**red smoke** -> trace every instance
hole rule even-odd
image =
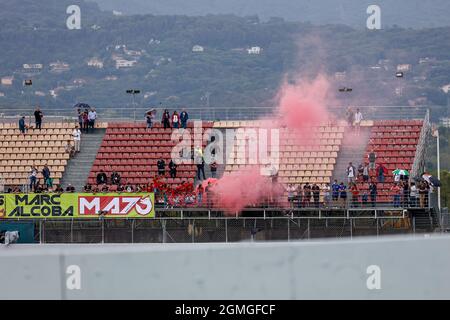
[[[272,117],[264,119],[264,128],[276,128],[280,129],[280,151],[283,151],[283,132],[294,130],[296,131],[296,138],[295,145],[300,146],[305,146],[310,135],[309,127],[322,124],[330,119],[326,106],[329,102],[328,95],[330,86],[328,81],[324,76],[319,76],[311,81],[300,81],[295,84],[290,84],[285,81],[281,87],[277,96],[278,102]],[[251,168],[247,167],[223,176],[214,187],[213,191],[215,195],[215,205],[220,208],[224,208],[230,215],[240,211],[247,206],[256,205],[266,200],[271,195],[276,196],[280,194],[279,188],[271,183],[270,178],[260,175],[260,166],[252,166]]]

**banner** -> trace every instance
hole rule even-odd
[[[40,194],[29,194],[0,194],[0,218],[12,219],[25,218],[37,219],[40,218],[60,218],[64,219],[77,218],[97,218],[101,215],[107,218],[154,218],[155,214],[154,207],[154,193],[100,193],[96,194],[86,193]]]

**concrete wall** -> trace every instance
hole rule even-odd
[[[0,248],[0,299],[197,299],[445,299],[450,299],[450,237],[444,236],[420,237],[373,238],[364,238],[351,240],[277,243],[194,244],[106,245],[18,245]],[[66,271],[69,265],[79,266],[81,289],[68,290],[66,283],[69,276]],[[380,289],[368,289],[367,280],[371,275],[367,273],[367,268],[373,264],[380,268]]]

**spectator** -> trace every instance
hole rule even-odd
[[[92,188],[91,184],[87,183],[83,188],[83,192],[88,193],[92,192]]]
[[[124,191],[124,187],[123,186],[119,184],[117,187],[117,192],[121,193],[122,192]]]
[[[368,201],[368,193],[366,189],[364,188],[363,192],[362,193],[362,205],[363,207],[367,207]]]
[[[350,191],[352,195],[352,202],[351,202],[353,207],[358,207],[359,199],[359,190],[356,184],[357,183],[352,182],[350,186]]]
[[[376,206],[377,192],[377,184],[372,181],[369,186],[369,190],[371,201],[372,207],[374,207]]]
[[[402,204],[403,202],[403,207],[407,207],[409,203],[409,186],[408,182],[404,181],[401,183],[402,187],[403,195],[403,199]]]
[[[72,133],[73,138],[74,142],[74,146],[75,152],[80,152],[81,138],[81,132],[77,125]]]
[[[326,183],[323,188],[324,199],[324,203],[325,207],[329,207],[331,202],[331,188],[329,183]]]
[[[96,181],[97,185],[102,185],[107,183],[107,177],[106,173],[102,170],[99,170],[101,171],[97,174]]]
[[[338,180],[334,180],[334,181],[331,187],[332,193],[332,199],[335,204],[336,204],[339,198],[339,191],[340,187],[337,181]]]
[[[179,123],[180,121],[179,116],[177,112],[178,111],[174,111],[172,117],[172,127],[178,129],[179,127]]]
[[[168,110],[166,108],[165,110],[162,117],[162,123],[164,127],[164,129],[170,128],[170,115]]]
[[[37,107],[34,113],[35,121],[35,128],[41,130],[41,129],[43,114],[40,109],[41,108]]]
[[[349,184],[353,182],[355,178],[356,173],[356,169],[355,168],[352,164],[352,162],[349,162],[349,164],[346,170],[347,175]]]
[[[393,206],[396,207],[400,207],[400,199],[402,191],[401,187],[400,187],[399,183],[394,183],[394,184],[390,189],[393,195]]]
[[[319,208],[320,194],[320,188],[315,182],[311,188],[313,195],[314,206],[317,208]]]
[[[346,205],[347,199],[347,188],[342,181],[339,186],[340,195],[341,205],[343,207],[347,206]]]
[[[177,170],[177,166],[175,162],[174,163],[172,159],[171,160],[169,163],[169,173],[171,178],[176,178]]]
[[[410,192],[410,199],[409,197],[410,202],[410,206],[413,207],[417,207],[417,200],[419,197],[418,189],[417,188],[414,182],[411,183]]]
[[[159,159],[161,160],[158,160],[157,164],[158,174],[160,176],[164,176],[165,174],[165,161],[163,159]]]
[[[64,190],[61,185],[58,185],[55,189],[54,191],[57,193],[63,193],[64,191]]]
[[[30,179],[30,191],[34,191],[36,187],[37,181],[37,177],[38,171],[36,167],[34,166],[32,166],[30,172],[29,181]]]
[[[75,188],[70,184],[69,183],[66,189],[66,192],[73,193],[75,192]]]
[[[133,186],[129,184],[127,184],[126,188],[125,186],[125,191],[129,193],[132,193],[134,190]]]
[[[197,187],[196,194],[197,192],[197,202],[200,207],[202,205],[202,201],[203,197],[204,189],[202,185],[202,183],[199,183]]]
[[[97,117],[97,113],[96,113],[95,109],[91,109],[88,113],[88,117],[89,125],[88,127],[92,129],[93,132],[95,128],[95,122]]]
[[[363,117],[362,113],[361,113],[359,108],[357,108],[357,110],[354,116],[354,120],[355,128],[356,133],[358,134],[360,133],[360,129],[361,123],[363,119]]]
[[[187,125],[187,122],[189,118],[188,113],[184,110],[186,109],[183,109],[180,115],[181,125],[182,128],[185,129],[186,129]]]
[[[203,180],[206,179],[205,174],[204,168],[205,164],[204,158],[202,157],[201,159],[201,163],[197,163],[197,176],[198,180],[201,180],[201,173],[203,177]]]
[[[418,186],[419,192],[419,200],[420,208],[425,208],[426,204],[426,198],[428,194],[428,189],[427,191],[426,183],[423,181],[419,183],[419,188]]]
[[[356,180],[359,181],[357,180],[361,181],[363,177],[364,168],[363,164],[360,164],[358,167],[358,174]]]
[[[26,131],[27,128],[26,127],[25,120],[25,116],[22,116],[19,120],[19,129],[22,134],[25,135]]]
[[[311,187],[309,183],[307,182],[303,188],[303,199],[304,207],[308,207],[310,206],[311,198]]]
[[[71,143],[69,139],[64,147],[66,153],[68,153],[70,158],[72,158],[75,154],[75,149],[73,145]]]
[[[45,164],[43,170],[42,169],[42,173],[44,180],[44,185],[46,185],[48,187],[53,187],[53,182],[52,182],[50,169],[48,168],[47,164]]]
[[[105,193],[109,192],[109,188],[108,185],[104,184],[103,184],[101,188],[101,192]]]
[[[114,170],[111,176],[111,183],[114,185],[119,185],[121,181],[121,177],[120,174],[115,171]]]
[[[83,126],[83,114],[81,110],[82,109],[78,109],[78,120],[79,128],[81,128],[82,130]]]
[[[216,176],[218,165],[215,159],[214,158],[210,165],[211,176],[212,178],[216,178]]]
[[[86,109],[83,113],[82,115],[83,119],[83,129],[85,133],[88,133],[89,131],[89,125],[88,110]]]
[[[369,169],[371,170],[375,170],[376,155],[373,149],[372,149],[370,153],[368,155],[369,165]]]
[[[293,203],[296,189],[293,184],[289,184],[285,189],[286,189],[287,193],[288,202],[291,208],[293,207]]]
[[[362,176],[363,178],[363,182],[368,182],[369,180],[369,167],[367,163],[366,162],[363,168]]]
[[[382,165],[384,164],[379,164],[376,171],[377,171],[377,178],[379,183],[384,183],[385,179],[385,173],[387,173],[387,169]]]
[[[353,127],[354,118],[354,114],[352,108],[350,107],[348,107],[346,112],[346,116],[347,122],[349,127]]]
[[[153,116],[153,112],[150,112],[146,114],[146,120],[147,128],[152,128],[154,115]]]

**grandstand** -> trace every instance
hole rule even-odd
[[[72,142],[72,134],[75,124],[71,123],[50,122],[44,124],[41,130],[36,130],[30,129],[24,136],[19,132],[17,123],[0,123],[0,175],[3,176],[4,184],[8,186],[26,186],[28,183],[28,179],[31,166],[41,167],[46,163],[53,174],[55,184],[59,184],[63,175],[69,159],[69,155],[65,152],[64,146],[68,141]],[[38,178],[42,179],[42,174],[38,173]]]
[[[170,162],[172,148],[179,142],[172,140],[172,129],[164,129],[158,122],[150,130],[143,122],[111,121],[97,124],[100,134],[83,134],[82,139],[90,139],[96,143],[82,145],[81,153],[70,159],[63,145],[72,139],[71,133],[75,125],[73,121],[57,121],[44,123],[42,130],[30,129],[25,135],[21,135],[16,123],[3,121],[0,125],[0,158],[0,170],[5,187],[19,186],[23,191],[27,190],[30,166],[37,166],[40,172],[45,162],[49,165],[55,184],[71,182],[80,193],[85,183],[96,184],[96,176],[101,169],[110,177],[114,170],[122,176],[122,185],[148,186],[157,174],[156,161],[164,158],[166,165]],[[280,129],[280,141],[279,150],[275,151],[280,159],[278,182],[284,185],[291,184],[299,185],[316,183],[321,187],[332,182],[334,178],[343,176],[343,171],[350,158],[356,164],[365,162],[369,151],[374,150],[377,155],[377,163],[383,163],[389,171],[399,168],[410,170],[412,178],[418,176],[424,171],[425,148],[430,132],[429,116],[427,112],[424,117],[405,120],[372,120],[363,122],[361,145],[356,149],[347,149],[354,136],[351,129],[343,122],[325,123],[308,129],[308,133],[298,144],[299,132],[284,128]],[[392,175],[387,175],[385,183],[378,183],[378,211],[361,208],[340,208],[334,213],[322,206],[316,215],[314,208],[296,208],[289,213],[290,217],[308,218],[307,230],[300,220],[296,222],[299,228],[298,237],[310,236],[313,225],[312,217],[320,219],[326,217],[335,219],[358,218],[360,214],[369,219],[388,218],[390,210],[395,213],[394,219],[402,219],[413,211],[406,208],[398,214],[399,208],[392,208],[392,194],[390,190],[393,180]],[[226,163],[218,169],[218,179],[223,174],[232,173],[247,167],[250,161],[246,130],[268,127],[264,121],[250,120],[220,120],[216,121],[202,121],[202,136],[207,129],[235,130],[234,143],[225,155]],[[197,184],[195,164],[180,164],[177,169],[177,178],[170,178],[167,170],[162,182],[175,190],[184,183]],[[156,216],[161,218],[178,212],[175,216],[182,219],[187,212],[192,216],[205,214],[211,220],[211,209],[194,203],[189,210],[182,205],[178,208],[158,207]],[[402,228],[417,228],[421,222],[429,231],[437,226],[438,219],[435,212],[425,207],[422,220],[416,219],[414,224],[402,224]],[[279,214],[284,217],[286,208],[263,205],[250,208],[252,216],[265,217],[269,208],[271,216]],[[176,227],[181,229],[180,238],[187,239],[201,236],[201,232],[189,224],[181,223]],[[192,121],[188,126],[191,139],[205,147],[208,140],[194,135]],[[161,241],[160,237],[142,235],[142,241]],[[231,238],[211,235],[211,241],[224,241]],[[387,224],[376,221],[377,234]],[[108,180],[109,191],[114,192],[118,188]],[[334,222],[326,220],[325,225],[317,224],[321,228],[331,226]],[[361,191],[367,190],[367,184],[357,182]],[[259,230],[259,223],[255,220],[251,230]],[[215,215],[220,215],[220,208],[214,208]],[[79,176],[76,184],[71,181],[75,176]],[[354,227],[352,222],[349,230],[351,236]],[[191,228],[188,238],[185,234],[187,228]],[[287,200],[285,191],[281,202]],[[288,231],[291,236],[298,231]],[[216,221],[216,227],[224,225]],[[241,235],[236,235],[234,239],[241,239]],[[343,227],[347,229],[348,223],[344,222]],[[82,157],[89,155],[89,161]],[[70,225],[71,230],[77,226]],[[324,199],[321,193],[321,204]],[[318,232],[318,236],[325,234]]]

